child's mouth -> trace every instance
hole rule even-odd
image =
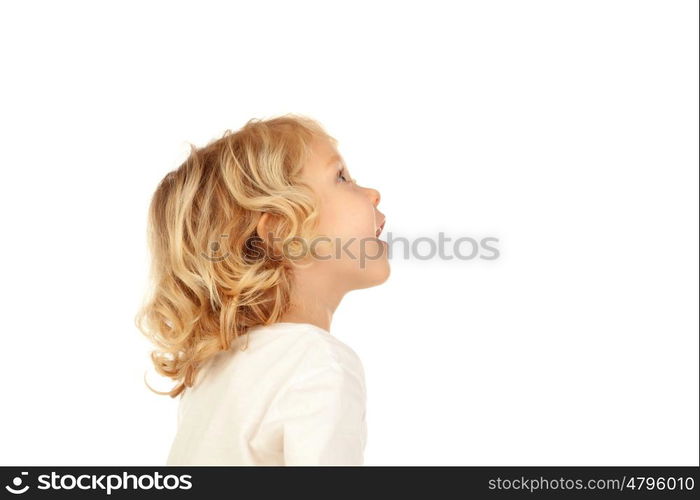
[[[376,237],[379,237],[384,227],[386,220],[385,218],[377,229],[376,232]]]

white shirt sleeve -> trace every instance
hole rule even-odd
[[[362,465],[367,433],[365,416],[366,400],[364,373],[359,358],[346,352],[339,355],[326,348],[326,355],[316,356],[306,363],[306,368],[284,391],[277,402],[278,415],[282,418],[284,458],[286,465]]]

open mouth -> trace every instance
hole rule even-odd
[[[386,220],[384,220],[377,229],[376,232],[376,237],[379,237],[382,232],[385,225]]]

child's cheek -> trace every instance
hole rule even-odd
[[[361,225],[362,212],[352,198],[337,196],[331,199],[326,198],[326,203],[322,206],[321,213],[321,222],[326,234],[344,239],[352,237],[357,238],[362,232],[362,223]]]

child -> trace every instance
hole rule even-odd
[[[158,347],[150,354],[157,372],[179,382],[167,395],[180,397],[175,438],[167,460],[167,465],[362,465],[367,434],[365,415],[366,390],[363,366],[355,351],[329,333],[333,313],[348,291],[382,284],[390,276],[386,242],[378,239],[386,218],[377,208],[380,192],[357,185],[336,148],[337,142],[315,121],[300,115],[289,114],[268,120],[250,119],[240,131],[231,132],[199,149],[193,147],[189,159],[162,179],[151,200],[148,221],[152,290],[136,318],[137,327]]]

